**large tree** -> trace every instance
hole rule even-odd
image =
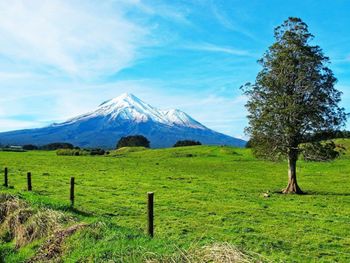
[[[334,87],[336,79],[328,65],[330,60],[323,53],[320,47],[310,43],[314,36],[308,31],[308,27],[301,19],[292,17],[274,30],[275,41],[264,54],[262,58],[258,61],[262,68],[253,84],[249,83],[243,87],[244,92],[248,97],[247,105],[249,125],[245,131],[250,135],[254,151],[257,156],[273,159],[288,158],[288,184],[283,193],[303,193],[297,183],[296,164],[303,145],[311,143],[320,148],[323,144],[318,141],[328,138],[319,134],[329,134],[343,126],[346,119],[345,110],[338,105],[341,99],[341,92]]]

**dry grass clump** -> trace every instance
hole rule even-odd
[[[0,238],[7,240],[14,240],[16,248],[19,248],[37,239],[43,238],[48,236],[62,227],[63,223],[67,223],[70,219],[62,213],[48,209],[35,209],[30,207],[23,201],[11,195],[3,194],[0,197]]]
[[[243,263],[262,262],[261,260],[244,253],[237,248],[233,245],[228,243],[219,243],[206,246],[199,249],[192,248],[187,251],[180,250],[180,252],[173,256],[169,258],[157,259],[151,259],[146,262],[150,263],[176,263],[180,262],[185,263]]]
[[[231,263],[232,262],[246,263],[253,262],[251,257],[250,257],[242,252],[234,246],[230,244],[226,243],[222,244],[216,244],[209,246],[205,246],[201,252],[203,257],[204,262]]]

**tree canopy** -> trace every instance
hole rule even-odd
[[[179,147],[188,146],[201,145],[201,142],[193,140],[180,140],[176,142],[173,147]]]
[[[256,77],[255,84],[247,83],[243,88],[245,94],[248,98],[247,104],[249,125],[246,129],[247,134],[250,135],[254,153],[258,156],[269,159],[287,158],[289,162],[289,183],[284,193],[302,193],[296,181],[296,163],[301,150],[301,144],[313,144],[313,147],[323,147],[319,140],[328,138],[324,136],[315,136],[322,134],[330,134],[342,127],[346,118],[346,113],[339,105],[342,93],[334,87],[336,80],[329,66],[329,58],[324,55],[322,49],[318,46],[310,43],[314,36],[309,32],[307,24],[299,18],[291,17],[275,29],[274,33],[275,41],[268,49],[258,63],[263,67]]]
[[[116,146],[117,149],[124,147],[131,147],[140,146],[148,148],[150,147],[150,143],[148,139],[145,137],[141,135],[132,135],[134,136],[129,136],[123,137],[119,140]]]

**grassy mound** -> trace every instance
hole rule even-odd
[[[108,156],[117,156],[126,155],[130,153],[139,152],[145,151],[149,149],[145,147],[123,147],[116,150],[110,151],[110,155]]]

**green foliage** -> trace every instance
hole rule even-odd
[[[275,29],[275,37],[276,41],[266,52],[259,62],[263,68],[258,74],[254,84],[246,84],[243,91],[249,98],[247,105],[249,126],[246,130],[252,139],[255,155],[263,157],[273,159],[295,155],[301,143],[305,143],[314,134],[338,130],[344,123],[346,116],[344,109],[338,106],[341,99],[341,92],[334,88],[336,79],[328,66],[329,60],[323,53],[319,46],[314,46],[309,43],[314,37],[308,32],[308,27],[300,18],[289,18],[280,26]]]
[[[134,136],[129,136],[123,137],[119,140],[116,146],[117,149],[124,147],[137,147],[139,146],[148,148],[150,147],[150,143],[148,139],[145,137],[141,135],[132,135]]]
[[[301,150],[303,154],[304,160],[309,161],[328,161],[333,160],[339,157],[341,153],[341,152],[345,150],[341,145],[338,145],[332,141],[328,141],[326,142],[320,142],[308,143],[303,146]]]
[[[350,138],[350,131],[342,130],[344,131],[337,131],[334,136],[334,138]]]
[[[179,147],[190,146],[201,145],[201,142],[192,140],[180,140],[176,142],[173,147]]]
[[[94,148],[96,149],[91,149],[90,151],[90,155],[105,155],[106,151],[102,149],[98,148]]]
[[[28,145],[23,145],[23,149],[26,150],[37,150],[40,148],[38,146],[31,144],[26,144]]]
[[[74,146],[72,144],[68,143],[56,142],[58,143],[52,143],[45,145],[41,146],[40,149],[43,150],[49,150],[49,151],[61,149],[74,149]]]
[[[85,156],[90,155],[90,152],[86,150],[74,149],[58,149],[56,152],[57,155],[66,156]]]
[[[252,146],[252,141],[253,140],[249,139],[246,144],[245,147],[246,148],[252,148],[253,144]]]
[[[67,156],[79,156],[96,155],[105,155],[106,153],[106,151],[102,149],[98,148],[94,149],[81,149],[77,148],[79,149],[60,149],[56,151],[57,156],[58,155]]]

